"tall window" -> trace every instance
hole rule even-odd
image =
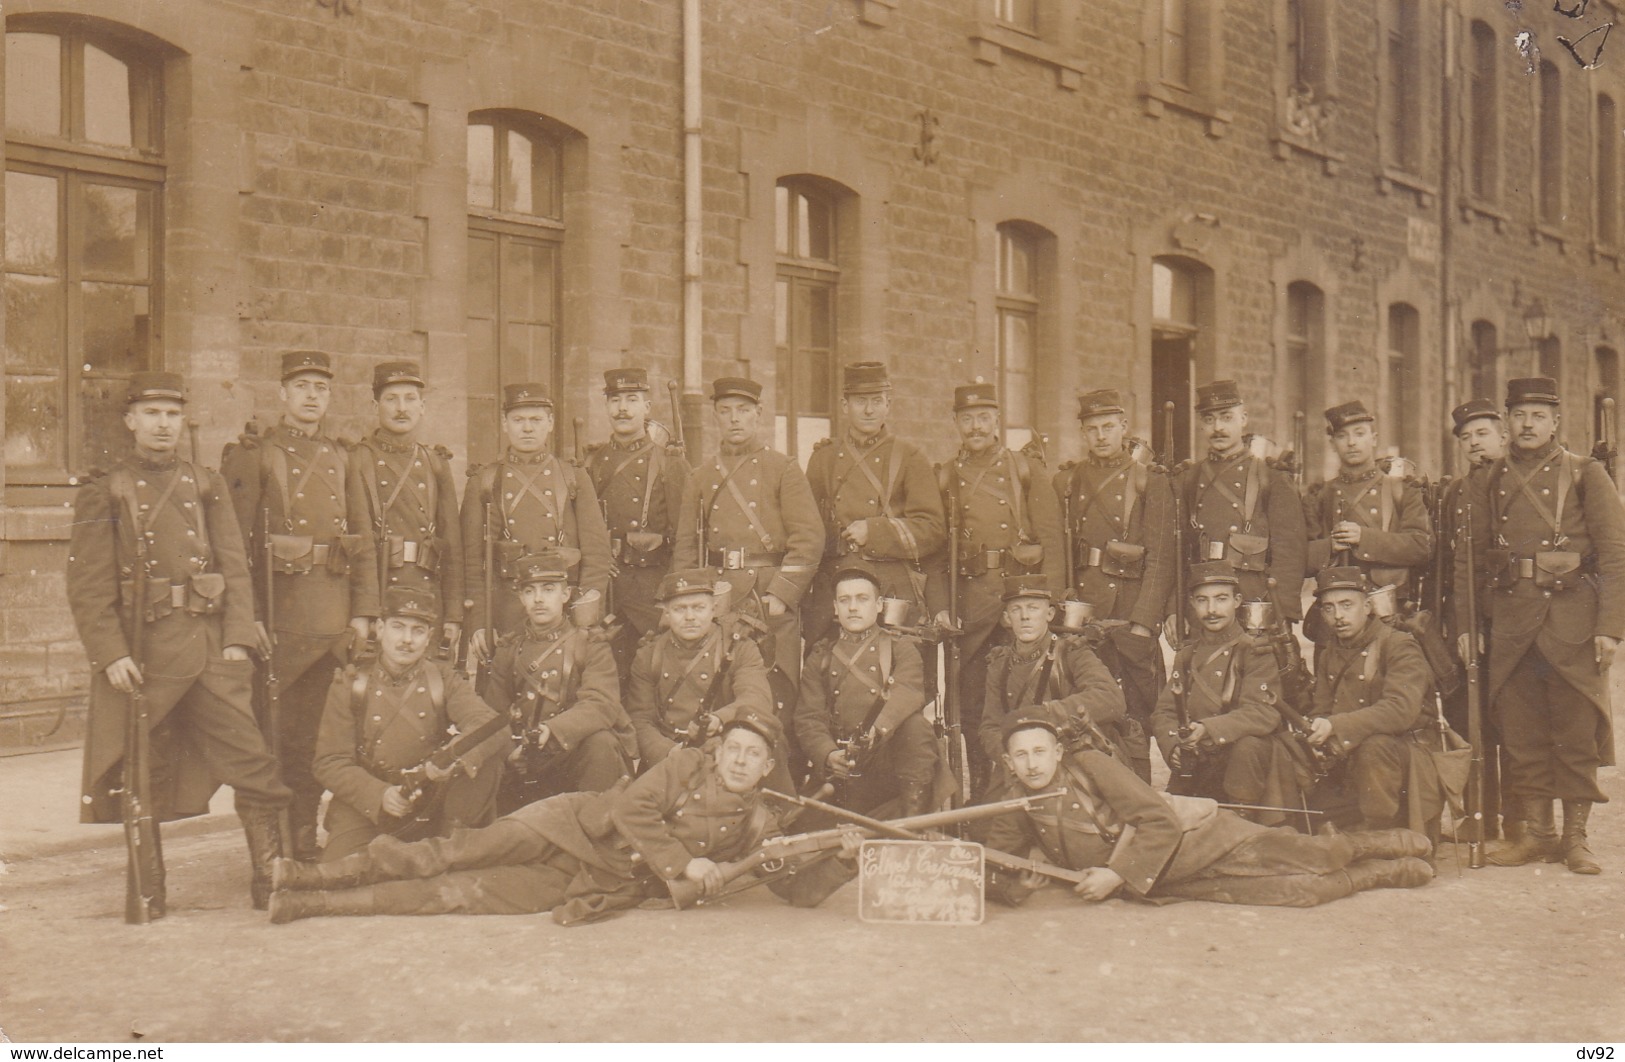
[[[1538,214],[1541,222],[1551,226],[1561,226],[1564,210],[1563,182],[1564,178],[1562,97],[1560,75],[1557,65],[1544,59],[1539,65],[1538,162]]]
[[[804,465],[817,441],[830,435],[836,399],[837,294],[840,277],[837,242],[837,199],[832,190],[805,179],[782,180],[776,188],[775,233],[777,264],[775,294],[777,443],[784,452],[798,456]]]
[[[1028,34],[1037,35],[1039,30],[1038,21],[1038,0],[994,0],[995,17],[997,21],[1009,27]]]
[[[1167,84],[1186,89],[1193,88],[1192,70],[1190,0],[1161,0],[1161,64],[1162,78]]]
[[[1473,322],[1470,329],[1471,352],[1470,359],[1471,398],[1486,398],[1494,401],[1499,397],[1498,376],[1498,330],[1493,323],[1481,319]]]
[[[1618,123],[1615,103],[1609,95],[1603,93],[1597,97],[1596,118],[1595,173],[1593,180],[1595,204],[1595,235],[1598,243],[1611,247],[1617,243],[1619,199],[1618,180],[1618,143],[1621,133]]]
[[[1151,365],[1152,402],[1154,411],[1153,444],[1158,453],[1183,458],[1191,455],[1194,383],[1199,355],[1204,355],[1203,369],[1211,373],[1213,274],[1206,266],[1192,260],[1170,256],[1153,259],[1151,271],[1152,320]],[[1165,402],[1175,403],[1174,439],[1168,440],[1162,412]]]
[[[1328,70],[1328,32],[1326,0],[1286,0],[1286,43],[1288,62],[1289,89],[1309,101],[1320,102],[1325,99]]]
[[[996,344],[997,375],[1007,446],[1020,447],[1033,436],[1036,387],[1036,352],[1040,306],[1039,289],[1039,238],[1034,232],[1014,223],[1004,223],[997,229],[996,302],[997,323]]]
[[[1419,173],[1422,167],[1421,132],[1422,115],[1420,58],[1420,6],[1412,0],[1388,0],[1389,8],[1383,25],[1385,37],[1382,58],[1385,115],[1386,157],[1390,164],[1407,173]]]
[[[1326,360],[1324,294],[1312,283],[1299,281],[1289,284],[1287,292],[1286,341],[1278,393],[1284,396],[1284,407],[1277,409],[1277,436],[1287,433],[1293,426],[1293,414],[1303,411],[1310,420],[1322,406],[1324,365]],[[1315,451],[1311,437],[1309,448]]]
[[[118,415],[130,373],[163,364],[157,289],[164,167],[159,62],[146,48],[74,28],[7,33],[5,109],[7,142],[5,235],[7,479],[24,484],[66,483],[70,476],[106,462],[129,446]]]
[[[1614,421],[1610,426],[1615,433],[1615,445],[1617,449],[1620,413],[1619,404],[1621,399],[1619,359],[1617,351],[1607,346],[1597,346],[1594,353],[1596,377],[1596,387],[1593,400],[1594,423],[1593,428],[1593,438],[1603,438],[1604,420],[1603,399],[1612,398],[1615,404]]]
[[[560,256],[565,232],[561,189],[563,136],[537,117],[512,112],[480,112],[470,116],[467,153],[469,227],[467,332],[468,346],[469,461],[486,462],[498,456],[501,391],[503,385],[538,381],[556,390],[561,377],[559,359]]]
[[[1380,427],[1392,453],[1413,457],[1411,450],[1420,437],[1418,433],[1421,381],[1420,360],[1421,342],[1419,313],[1412,305],[1393,302],[1388,309],[1388,352],[1385,407]]]
[[[1471,194],[1480,201],[1490,204],[1498,199],[1500,166],[1499,95],[1498,72],[1501,59],[1494,30],[1485,22],[1474,20],[1470,30],[1468,106],[1468,126]]]
[[[1536,348],[1537,375],[1550,378],[1557,382],[1558,392],[1561,396],[1563,384],[1563,367],[1561,341],[1557,336],[1549,336],[1537,341]]]

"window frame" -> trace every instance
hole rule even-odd
[[[1275,73],[1276,107],[1272,140],[1276,157],[1285,161],[1296,153],[1319,160],[1324,175],[1335,175],[1346,156],[1329,146],[1341,100],[1337,85],[1336,10],[1329,10],[1332,0],[1275,0],[1275,20],[1278,51]],[[1306,82],[1300,75],[1305,65],[1317,68]]]
[[[1040,331],[1043,311],[1044,268],[1043,235],[1032,226],[1013,221],[1005,221],[995,225],[994,311],[995,317],[994,348],[994,377],[1001,405],[1001,429],[1005,445],[1018,447],[1039,434],[1039,386],[1038,371],[1042,344]],[[1015,320],[1025,321],[1028,340],[1027,368],[1020,372],[1010,368],[1010,351],[1007,344],[1007,324]],[[1019,290],[1007,286],[1009,252],[1018,248],[1027,260],[1027,289]],[[1023,423],[1014,424],[1010,414],[1014,392],[1012,381],[1019,376],[1025,379],[1024,397],[1027,415]]]
[[[1383,409],[1378,423],[1386,439],[1386,449],[1392,453],[1417,461],[1415,450],[1423,445],[1424,435],[1421,422],[1421,395],[1423,383],[1422,351],[1424,326],[1421,308],[1413,303],[1401,300],[1388,303],[1385,316],[1385,349],[1383,381]],[[1396,327],[1396,318],[1409,321],[1403,330]],[[1408,340],[1409,350],[1401,344]],[[1396,370],[1400,378],[1396,387]]]
[[[802,439],[804,421],[827,421],[825,437],[835,437],[842,429],[839,416],[839,383],[843,242],[841,238],[843,195],[827,185],[806,176],[787,176],[775,181],[774,237],[775,351],[774,425],[776,438],[784,452],[804,463],[818,439]],[[821,356],[826,359],[824,411],[805,407],[806,396],[800,394],[801,356],[813,356],[815,348],[801,344],[796,326],[798,292],[812,287],[826,292],[828,348]],[[798,199],[819,202],[826,217],[828,257],[822,258],[800,252],[795,216]],[[778,197],[782,191],[790,203],[783,214],[791,230],[780,233]],[[783,321],[785,343],[778,342],[780,313]],[[779,306],[781,284],[784,292],[784,304]],[[782,250],[780,243],[781,234],[787,239]]]
[[[1594,248],[1603,253],[1616,252],[1620,245],[1620,181],[1619,106],[1613,95],[1605,91],[1594,93],[1592,127],[1593,139],[1592,190],[1592,221]],[[1605,110],[1612,116],[1605,119]]]
[[[1226,89],[1224,35],[1224,0],[1142,0],[1141,42],[1143,75],[1136,91],[1141,100],[1143,114],[1160,119],[1169,108],[1204,120],[1206,134],[1214,138],[1224,136],[1235,115],[1221,104]],[[1166,56],[1165,16],[1168,2],[1181,5],[1185,21],[1185,39],[1189,85],[1171,78],[1164,68]]]
[[[1532,83],[1535,119],[1533,128],[1535,159],[1531,189],[1533,216],[1539,233],[1561,240],[1567,200],[1566,184],[1568,165],[1564,142],[1564,123],[1563,76],[1558,64],[1549,59],[1542,59]]]
[[[1468,203],[1480,212],[1493,214],[1502,199],[1504,171],[1502,152],[1504,112],[1501,83],[1500,39],[1493,25],[1481,19],[1470,21],[1463,54],[1463,80],[1467,87],[1464,128],[1467,141],[1466,159],[1468,164],[1462,188]]]

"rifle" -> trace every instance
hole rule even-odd
[[[414,810],[399,820],[399,825],[388,831],[400,840],[418,839],[429,836],[444,802],[445,785],[437,785],[432,798],[419,807],[419,802],[432,784],[427,776],[430,764],[440,770],[453,770],[459,765],[463,757],[493,736],[509,726],[508,718],[497,715],[468,734],[455,736],[440,746],[421,762],[402,771],[399,784],[402,796]]]
[[[129,699],[121,790],[121,809],[127,849],[127,868],[125,922],[138,925],[149,924],[154,917],[162,917],[164,900],[161,894],[164,875],[159,828],[151,806],[150,721],[143,685],[146,676],[143,667],[149,559],[147,539],[138,518],[135,524],[135,558],[132,601],[133,623],[128,652],[138,671]]]
[[[1070,596],[1077,588],[1076,559],[1074,539],[1075,531],[1072,514],[1072,500],[1073,496],[1072,483],[1069,482],[1062,499],[1063,539],[1065,550],[1064,566],[1066,595]]]
[[[845,737],[837,740],[837,747],[845,753],[849,768],[844,781],[848,782],[862,778],[862,762],[877,744],[874,726],[885,706],[895,679],[894,673],[885,677],[882,689],[868,714],[856,729]]]
[[[494,499],[488,494],[484,501],[485,516],[483,532],[483,622],[486,635],[486,645],[483,652],[470,652],[468,663],[477,692],[483,696],[489,680],[490,666],[494,658],[497,633],[495,629],[495,579],[494,575],[495,555]]]
[[[1306,474],[1305,463],[1306,459],[1305,452],[1307,444],[1306,415],[1301,410],[1294,413],[1293,443],[1295,458],[1293,476],[1294,486],[1301,497]]]
[[[1485,811],[1485,771],[1483,713],[1483,693],[1479,644],[1480,620],[1478,611],[1476,555],[1472,501],[1468,489],[1463,489],[1463,520],[1465,563],[1467,574],[1465,594],[1467,650],[1465,659],[1468,739],[1471,748],[1467,788],[1464,798],[1465,810],[1471,822],[1468,844],[1469,868],[1480,869],[1485,866],[1484,841],[1486,832]]]
[[[1593,456],[1600,460],[1611,479],[1616,479],[1617,450],[1615,427],[1615,401],[1613,397],[1604,397],[1601,402],[1600,437],[1594,447]]]
[[[823,812],[833,817],[869,829],[882,836],[906,840],[931,840],[925,834],[896,824],[864,815],[807,796],[789,796],[770,790],[763,790],[764,796],[804,808]],[[1017,856],[989,847],[983,847],[984,861],[1007,870],[1022,872],[1036,872],[1055,879],[1073,884],[1081,883],[1086,877],[1086,872],[1073,870],[1037,860]]]
[[[1176,471],[1178,463],[1175,451],[1175,403],[1167,400],[1164,404],[1164,429],[1167,451],[1163,460],[1164,469],[1169,478],[1171,490],[1175,564],[1174,607],[1172,629],[1166,633],[1171,647],[1177,650],[1188,640],[1187,593],[1187,572],[1189,561],[1186,545],[1186,515],[1184,511],[1184,501]]]
[[[716,673],[703,698],[694,717],[686,728],[678,733],[682,746],[701,747],[710,735],[710,720],[714,719],[716,702],[733,663],[734,652],[731,648],[724,652]],[[727,629],[719,628],[719,638],[730,639],[735,636]]]
[[[735,881],[759,869],[772,872],[788,860],[833,851],[841,846],[844,836],[854,828],[848,826],[786,836],[772,837],[761,842],[757,848],[738,860],[718,864],[725,883]],[[933,829],[1030,809],[1030,798],[1021,797],[996,803],[977,805],[892,820],[887,826],[911,830]],[[666,881],[675,908],[684,909],[704,900],[701,884],[682,878]],[[874,836],[875,830],[858,827],[856,831],[868,837]]]
[[[200,464],[199,449],[199,422],[194,418],[187,418],[186,423],[190,447],[191,461],[195,464]]]
[[[672,412],[673,428],[673,437],[672,444],[681,452],[686,453],[686,446],[680,401],[680,390],[678,382],[674,380],[668,380],[668,393]],[[702,565],[704,559],[702,555],[701,560]]]
[[[951,465],[948,470],[948,502],[946,518],[948,543],[948,603],[949,631],[944,631],[945,679],[940,695],[943,699],[943,718],[948,740],[947,758],[949,770],[959,790],[959,802],[963,804],[971,798],[968,755],[963,734],[960,697],[961,661],[958,571],[960,546],[958,470]]]
[[[276,562],[272,539],[270,509],[268,503],[261,508],[262,555],[265,613],[264,623],[272,644],[271,650],[264,655],[265,677],[264,689],[265,721],[269,750],[281,769],[283,761],[281,733],[281,682],[275,655],[275,632],[276,600],[274,576]],[[279,811],[279,828],[281,855],[285,858],[292,858],[294,853],[294,841],[289,809],[285,806]]]

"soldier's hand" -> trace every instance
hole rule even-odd
[[[226,660],[237,661],[247,661],[251,655],[248,647],[240,645],[228,645],[222,649],[222,658]]]
[[[447,622],[443,624],[442,642],[453,647],[453,655],[455,656],[456,647],[460,642],[462,627],[461,623],[455,622]]]
[[[869,530],[867,520],[861,519],[849,523],[843,531],[843,537],[857,548],[863,548],[867,543]]]
[[[1323,717],[1317,717],[1311,721],[1311,728],[1308,737],[1309,742],[1317,747],[1325,744],[1333,735],[1333,724],[1330,719]]]
[[[1035,891],[1047,886],[1051,879],[1046,875],[1034,870],[1022,871],[1017,880],[1018,886],[1029,891]]]
[[[1607,674],[1611,668],[1620,643],[1619,639],[1599,634],[1594,640],[1596,660],[1600,673]]]
[[[424,775],[431,782],[441,782],[451,777],[456,771],[456,763],[446,767],[442,767],[431,761],[424,763]]]
[[[1358,546],[1361,540],[1362,532],[1362,527],[1357,523],[1345,520],[1338,523],[1332,533],[1331,538],[1338,548],[1353,548]]]
[[[837,853],[837,858],[844,862],[851,864],[857,861],[863,843],[866,838],[856,827],[842,830],[840,838],[840,847]]]
[[[762,601],[766,612],[769,617],[779,617],[785,614],[787,610],[787,606],[785,602],[771,593],[762,594]]]
[[[846,751],[842,749],[836,749],[829,754],[826,759],[826,770],[830,776],[843,779],[849,776],[851,763]]]
[[[1460,658],[1463,662],[1468,659],[1471,644],[1468,640],[1474,636],[1471,632],[1464,632],[1458,636],[1457,649]],[[1479,657],[1485,653],[1485,641],[1481,633],[1477,640],[1477,650]]]
[[[1204,722],[1193,722],[1182,743],[1194,749],[1208,736]]]
[[[1084,880],[1074,886],[1074,891],[1077,895],[1090,902],[1100,902],[1112,896],[1124,884],[1124,879],[1116,872],[1106,867],[1094,867],[1086,871]]]
[[[384,791],[381,802],[383,811],[393,817],[399,818],[404,817],[410,813],[411,807],[400,786],[392,786]]]
[[[715,863],[703,857],[697,857],[690,860],[684,871],[684,878],[700,885],[702,896],[710,896],[721,890],[725,883],[721,868]]]
[[[491,651],[489,644],[489,633],[487,629],[481,628],[475,630],[471,636],[470,641],[471,648],[476,656],[481,659],[490,659]]]
[[[351,619],[349,625],[360,641],[364,643],[370,640],[373,622],[371,618],[358,616]]]
[[[544,749],[551,739],[551,733],[550,728],[544,724],[538,726],[534,733],[534,739],[535,747],[539,749]]]
[[[263,659],[269,660],[274,647],[274,639],[263,621],[255,621],[255,634],[256,640],[253,647],[256,653]]]
[[[142,674],[131,656],[125,656],[115,661],[105,669],[106,676],[115,689],[123,693],[132,693],[142,682]]]

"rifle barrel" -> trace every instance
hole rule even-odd
[[[128,713],[122,781],[121,810],[127,845],[126,923],[144,925],[152,921],[157,882],[162,875],[161,854],[158,847],[157,828],[150,804],[150,720],[143,689],[144,631],[148,579],[146,539],[139,522],[135,529],[136,553],[132,608],[133,624],[129,641],[129,655],[138,673],[128,698]]]
[[[686,446],[680,399],[680,388],[677,380],[673,379],[667,382],[668,391],[672,412],[674,441],[679,448],[686,449]],[[704,564],[703,556],[699,563]]]
[[[1462,588],[1467,619],[1465,626],[1467,649],[1465,658],[1468,736],[1471,751],[1465,809],[1469,817],[1468,865],[1474,869],[1485,867],[1484,841],[1486,829],[1485,819],[1483,701],[1478,644],[1480,626],[1477,597],[1476,545],[1474,535],[1474,512],[1468,484],[1463,484],[1463,545],[1467,575],[1466,586]]]

